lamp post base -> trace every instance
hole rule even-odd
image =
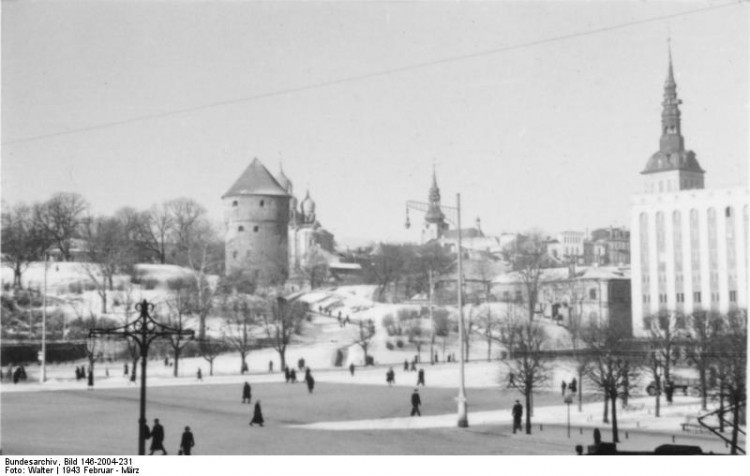
[[[458,427],[462,428],[466,428],[469,426],[468,421],[468,416],[467,401],[464,395],[458,398]]]

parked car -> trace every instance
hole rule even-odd
[[[700,384],[698,380],[678,377],[676,377],[671,380],[672,387],[675,392],[681,391],[684,395],[693,394],[697,394],[700,390]],[[656,395],[656,381],[650,381],[645,390],[650,397]],[[665,381],[662,384],[662,393],[664,393],[669,383]]]

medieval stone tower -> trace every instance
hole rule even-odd
[[[281,186],[260,161],[256,157],[222,198],[225,204],[225,250],[226,274],[241,272],[261,284],[282,283],[288,276],[288,233],[290,196],[285,188]]]

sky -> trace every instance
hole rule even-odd
[[[317,219],[343,243],[363,240],[419,241],[419,227],[404,228],[406,201],[426,201],[434,165],[445,205],[453,205],[460,192],[464,227],[480,217],[486,234],[541,229],[550,233],[629,224],[629,197],[641,189],[641,171],[659,143],[661,105],[670,37],[686,142],[706,171],[707,189],[748,184],[748,4],[713,2],[296,2],[2,2],[2,199],[6,204],[41,202],[60,190],[83,194],[96,214],[108,214],[126,205],[141,209],[176,197],[192,197],[205,206],[217,223],[222,221],[222,196],[256,156],[275,174],[281,163],[301,200],[308,189],[317,206]],[[411,222],[418,226],[423,217],[412,211]]]

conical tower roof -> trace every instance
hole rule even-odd
[[[254,158],[252,162],[232,186],[221,198],[232,196],[245,195],[288,196],[287,192],[276,180],[261,162],[258,158]]]

